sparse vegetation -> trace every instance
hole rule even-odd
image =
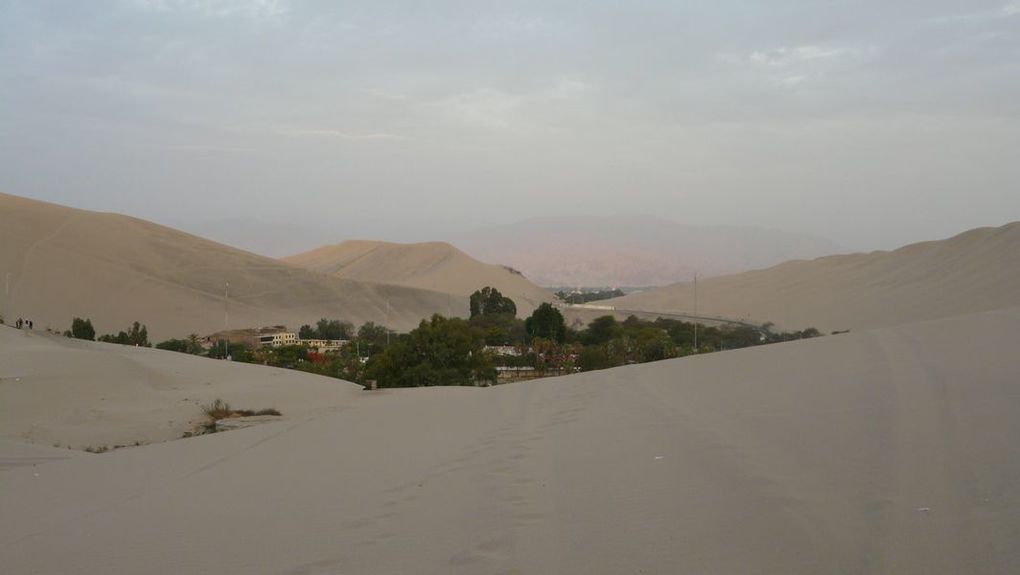
[[[234,411],[229,404],[221,399],[215,399],[212,403],[202,406],[203,411],[209,419],[214,420],[222,419],[231,416],[234,412]]]
[[[208,433],[215,433],[217,430],[217,421],[230,418],[240,417],[263,416],[282,416],[281,412],[274,408],[264,408],[259,410],[243,409],[234,409],[230,404],[223,400],[218,398],[212,402],[201,407],[208,420],[202,426],[202,431],[197,434]],[[184,437],[189,437],[195,435],[195,433],[186,433]]]

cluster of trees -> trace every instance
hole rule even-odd
[[[369,321],[356,330],[352,323],[338,319],[321,318],[314,327],[304,324],[298,332],[302,339],[350,340],[337,351],[320,353],[303,345],[253,349],[239,343],[218,342],[205,349],[196,333],[184,339],[172,339],[157,344],[156,348],[216,358],[231,357],[234,361],[250,362],[326,375],[364,384],[373,379],[379,387],[470,385],[495,381],[498,366],[532,367],[538,372],[570,373],[661,360],[694,354],[818,336],[818,330],[812,328],[795,332],[774,332],[769,324],[760,328],[745,326],[710,327],[674,319],[642,320],[632,315],[622,322],[611,315],[599,317],[583,328],[568,327],[560,310],[546,302],[525,319],[516,318],[516,304],[493,287],[484,287],[471,295],[471,317],[466,320],[435,315],[407,334],[396,334],[387,328]],[[135,322],[128,331],[101,337],[100,341],[149,346],[146,326]],[[75,318],[66,336],[95,340],[95,331],[89,319]],[[515,355],[499,355],[486,351],[486,346],[515,346],[520,352]]]
[[[516,306],[495,288],[487,287],[472,294],[470,320],[450,319],[437,315],[408,334],[401,335],[392,346],[372,355],[362,376],[375,380],[380,387],[443,385],[468,385],[491,380],[496,366],[528,366],[539,372],[551,370],[557,373],[594,370],[635,363],[655,361],[693,354],[745,347],[820,335],[815,329],[789,333],[779,333],[747,326],[709,326],[673,319],[645,320],[632,316],[621,322],[611,315],[597,318],[581,330],[568,327],[560,310],[548,303],[542,304],[527,319],[516,318]],[[495,355],[483,352],[486,345],[516,346],[521,352],[517,355]]]
[[[166,350],[195,355],[203,355],[206,351],[201,342],[198,334],[192,334],[184,339],[170,339],[156,344],[155,348]]]
[[[376,381],[379,387],[410,387],[452,385],[475,385],[479,382],[495,382],[496,372],[490,356],[483,352],[485,337],[483,330],[469,321],[458,318],[446,318],[437,314],[429,320],[423,320],[418,327],[376,355],[370,358],[366,366],[366,378]]]
[[[472,319],[479,316],[491,316],[500,315],[512,317],[516,316],[517,309],[514,300],[502,295],[498,289],[488,286],[474,292],[470,297],[470,316]]]
[[[72,321],[71,329],[64,332],[64,336],[85,340],[136,346],[151,347],[146,326],[135,321],[127,331],[121,331],[115,335],[107,334],[97,337],[95,329],[90,319],[74,317]]]
[[[581,304],[624,296],[625,294],[621,289],[612,289],[610,290],[584,290],[569,292],[562,290],[556,292],[555,295],[562,301],[569,304]]]
[[[332,319],[322,318],[317,322],[315,327],[308,325],[303,325],[299,328],[298,337],[301,339],[350,340],[354,332],[354,326],[349,322],[336,319]]]

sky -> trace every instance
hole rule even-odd
[[[142,0],[94,1],[0,0],[0,191],[88,209],[120,212],[187,229],[258,224],[271,233],[320,229],[344,238],[422,240],[456,231],[548,215],[651,214],[687,223],[755,226],[818,235],[855,249],[886,248],[1020,219],[1020,0],[809,1],[456,1]]]

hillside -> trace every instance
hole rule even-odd
[[[867,328],[905,323],[1003,307],[1020,305],[1020,221],[995,228],[978,228],[948,239],[912,244],[896,250],[825,257],[808,261],[792,261],[767,269],[698,281],[698,310],[703,314],[773,322],[782,328],[795,329],[814,327],[824,331]],[[687,282],[601,302],[622,309],[667,312],[689,312],[693,310],[693,283]]]
[[[53,573],[504,573],[614,574],[623,573],[928,573],[1012,573],[1020,570],[1020,442],[1020,404],[1015,385],[1020,366],[1014,338],[1020,330],[1020,308],[484,389],[446,388],[361,393],[349,407],[288,422],[60,461],[48,450],[15,450],[0,441],[0,463],[21,462],[0,471],[0,538],[4,574]]]
[[[308,252],[284,258],[285,262],[347,279],[417,288],[463,296],[467,296],[485,286],[494,286],[517,303],[520,316],[529,312],[541,303],[552,300],[552,294],[533,284],[526,278],[497,265],[485,264],[472,258],[448,243],[438,242],[407,244],[353,240],[338,244],[324,246]]]
[[[403,330],[435,312],[467,313],[467,299],[408,287],[365,283],[328,276],[210,241],[146,221],[120,215],[79,210],[0,193],[0,282],[9,274],[10,294],[8,301],[0,301],[0,310],[10,322],[19,317],[32,318],[37,328],[68,329],[74,316],[91,317],[98,333],[117,332],[136,320],[147,324],[151,338],[181,337],[190,333],[209,333],[223,328],[225,310],[232,328],[284,324],[293,328],[321,317],[336,317],[359,323],[370,320]]]
[[[661,217],[620,215],[607,217],[557,217],[535,218],[508,225],[489,227],[449,238],[451,242],[482,261],[506,264],[520,270],[531,280],[542,286],[581,286],[598,287],[666,285],[692,277],[696,269],[703,276],[728,274],[767,267],[791,259],[816,257],[841,252],[841,248],[833,242],[812,236],[747,227],[697,226],[678,223]]]

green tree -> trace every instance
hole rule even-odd
[[[367,378],[376,380],[380,387],[408,387],[454,385],[474,385],[479,381],[494,381],[495,371],[487,354],[483,353],[484,340],[481,331],[463,319],[455,318],[448,319],[435,314],[430,321],[423,320],[417,328],[370,359],[366,368]]]
[[[195,355],[202,355],[205,351],[201,345],[197,334],[192,334],[184,339],[170,339],[159,343],[155,345],[156,348],[166,350]]]
[[[547,339],[559,343],[563,343],[566,338],[566,326],[562,313],[549,303],[544,303],[539,306],[525,322],[525,329],[530,337]]]
[[[500,315],[505,314],[511,317],[516,316],[516,306],[512,299],[504,296],[495,287],[487,286],[475,292],[470,296],[470,317],[473,318],[480,315]]]
[[[635,339],[637,343],[638,356],[637,360],[641,362],[646,362],[657,361],[674,357],[676,356],[676,346],[668,334],[664,330],[651,327],[644,327],[637,331]]]
[[[357,337],[364,343],[369,343],[379,345],[384,345],[389,337],[391,337],[393,332],[388,328],[370,321],[360,326],[357,333]]]
[[[350,339],[354,331],[354,326],[349,322],[336,319],[329,320],[322,318],[317,323],[317,330],[319,338],[331,340],[346,340]]]
[[[320,318],[317,322],[315,327],[306,324],[299,327],[298,336],[301,339],[348,340],[354,335],[354,326],[349,322],[337,319]]]
[[[147,330],[146,326],[135,321],[128,331],[121,331],[116,335],[108,334],[100,337],[99,341],[124,345],[129,345],[145,347],[152,347],[148,339]]]
[[[610,368],[617,365],[613,358],[603,346],[586,346],[581,351],[578,357],[577,364],[581,371],[590,371]]]
[[[602,345],[607,343],[611,340],[618,337],[622,334],[623,329],[614,317],[610,315],[606,315],[594,319],[585,331],[581,336],[582,343],[586,345]]]
[[[95,330],[89,318],[82,319],[82,318],[75,317],[72,322],[71,331],[72,338],[94,341],[95,339]]]

